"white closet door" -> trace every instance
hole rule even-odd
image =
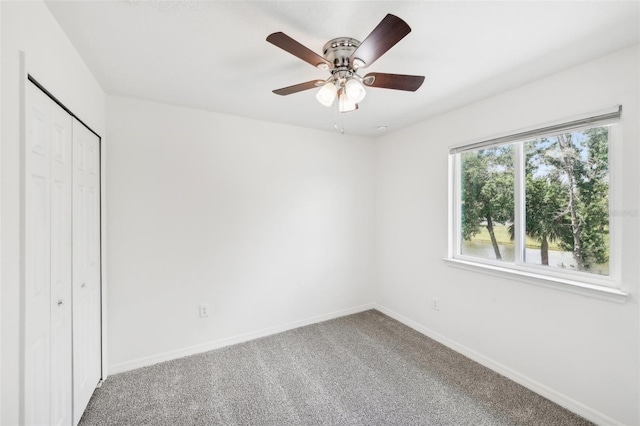
[[[69,425],[72,419],[71,342],[71,225],[70,211],[71,203],[71,116],[32,84],[28,83],[26,88],[27,108],[25,119],[26,129],[25,154],[25,271],[24,390],[25,394],[24,419],[26,425]]]
[[[101,310],[100,297],[101,293],[100,276],[100,169],[99,138],[74,118],[73,125],[73,354],[74,424],[78,423],[101,377]]]
[[[25,179],[25,343],[25,365],[24,372],[25,408],[24,419],[26,425],[45,425],[50,421],[50,398],[51,394],[50,355],[51,331],[50,327],[51,297],[50,280],[50,187],[51,173],[50,154],[51,124],[49,99],[36,88],[28,83],[27,94],[25,157],[26,174]]]
[[[72,424],[72,268],[72,224],[72,200],[71,196],[72,184],[72,117],[51,100],[53,110],[52,135],[51,145],[52,155],[51,219],[51,337],[51,389],[52,395],[51,424],[59,426]]]

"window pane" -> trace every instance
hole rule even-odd
[[[527,263],[605,275],[609,275],[609,208],[608,127],[598,127],[585,130],[559,134],[524,143],[526,159],[525,164],[526,220],[525,229],[527,233],[525,259]]]
[[[461,228],[460,232],[461,240],[460,248],[461,254],[481,258],[514,262],[514,245],[512,236],[514,212],[514,183],[513,154],[514,150],[512,145],[503,145],[495,147],[465,152],[461,154]]]

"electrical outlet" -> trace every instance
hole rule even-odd
[[[439,299],[434,297],[432,300],[432,308],[437,311],[441,310],[440,309],[440,303]]]
[[[202,318],[209,317],[210,311],[209,305],[207,304],[200,304],[199,307],[199,317]]]

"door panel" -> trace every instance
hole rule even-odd
[[[31,87],[27,92],[25,163],[25,276],[24,301],[25,319],[24,342],[25,359],[24,376],[25,406],[24,420],[26,425],[46,424],[50,422],[51,371],[50,366],[50,345],[51,339],[50,316],[50,208],[51,174],[50,156],[51,124],[49,99],[37,89]]]
[[[71,280],[72,276],[71,237],[72,117],[33,84],[28,82],[26,87],[25,196],[25,267],[24,314],[25,321],[24,340],[24,390],[25,394],[24,419],[26,425],[72,425],[72,339]]]
[[[78,422],[101,377],[101,310],[100,297],[101,293],[100,276],[100,221],[99,138],[75,119],[73,125],[73,297],[74,375],[74,424]]]
[[[71,154],[72,144],[72,117],[51,100],[53,125],[52,140],[52,180],[51,203],[51,367],[51,425],[71,425],[73,412],[72,407],[72,316],[71,283],[72,275],[71,220],[72,158]]]

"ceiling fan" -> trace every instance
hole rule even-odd
[[[356,72],[361,68],[368,67],[409,33],[411,29],[406,22],[394,15],[388,13],[363,42],[347,37],[334,38],[326,43],[323,48],[323,57],[317,54],[282,32],[273,33],[267,37],[267,41],[318,68],[330,72],[331,76],[325,80],[314,80],[275,90],[272,92],[283,96],[318,87],[320,88],[316,95],[317,100],[323,105],[329,107],[338,99],[338,108],[341,113],[356,110],[366,94],[364,86],[409,91],[416,91],[422,84],[425,77],[421,76],[370,72],[363,77]]]

